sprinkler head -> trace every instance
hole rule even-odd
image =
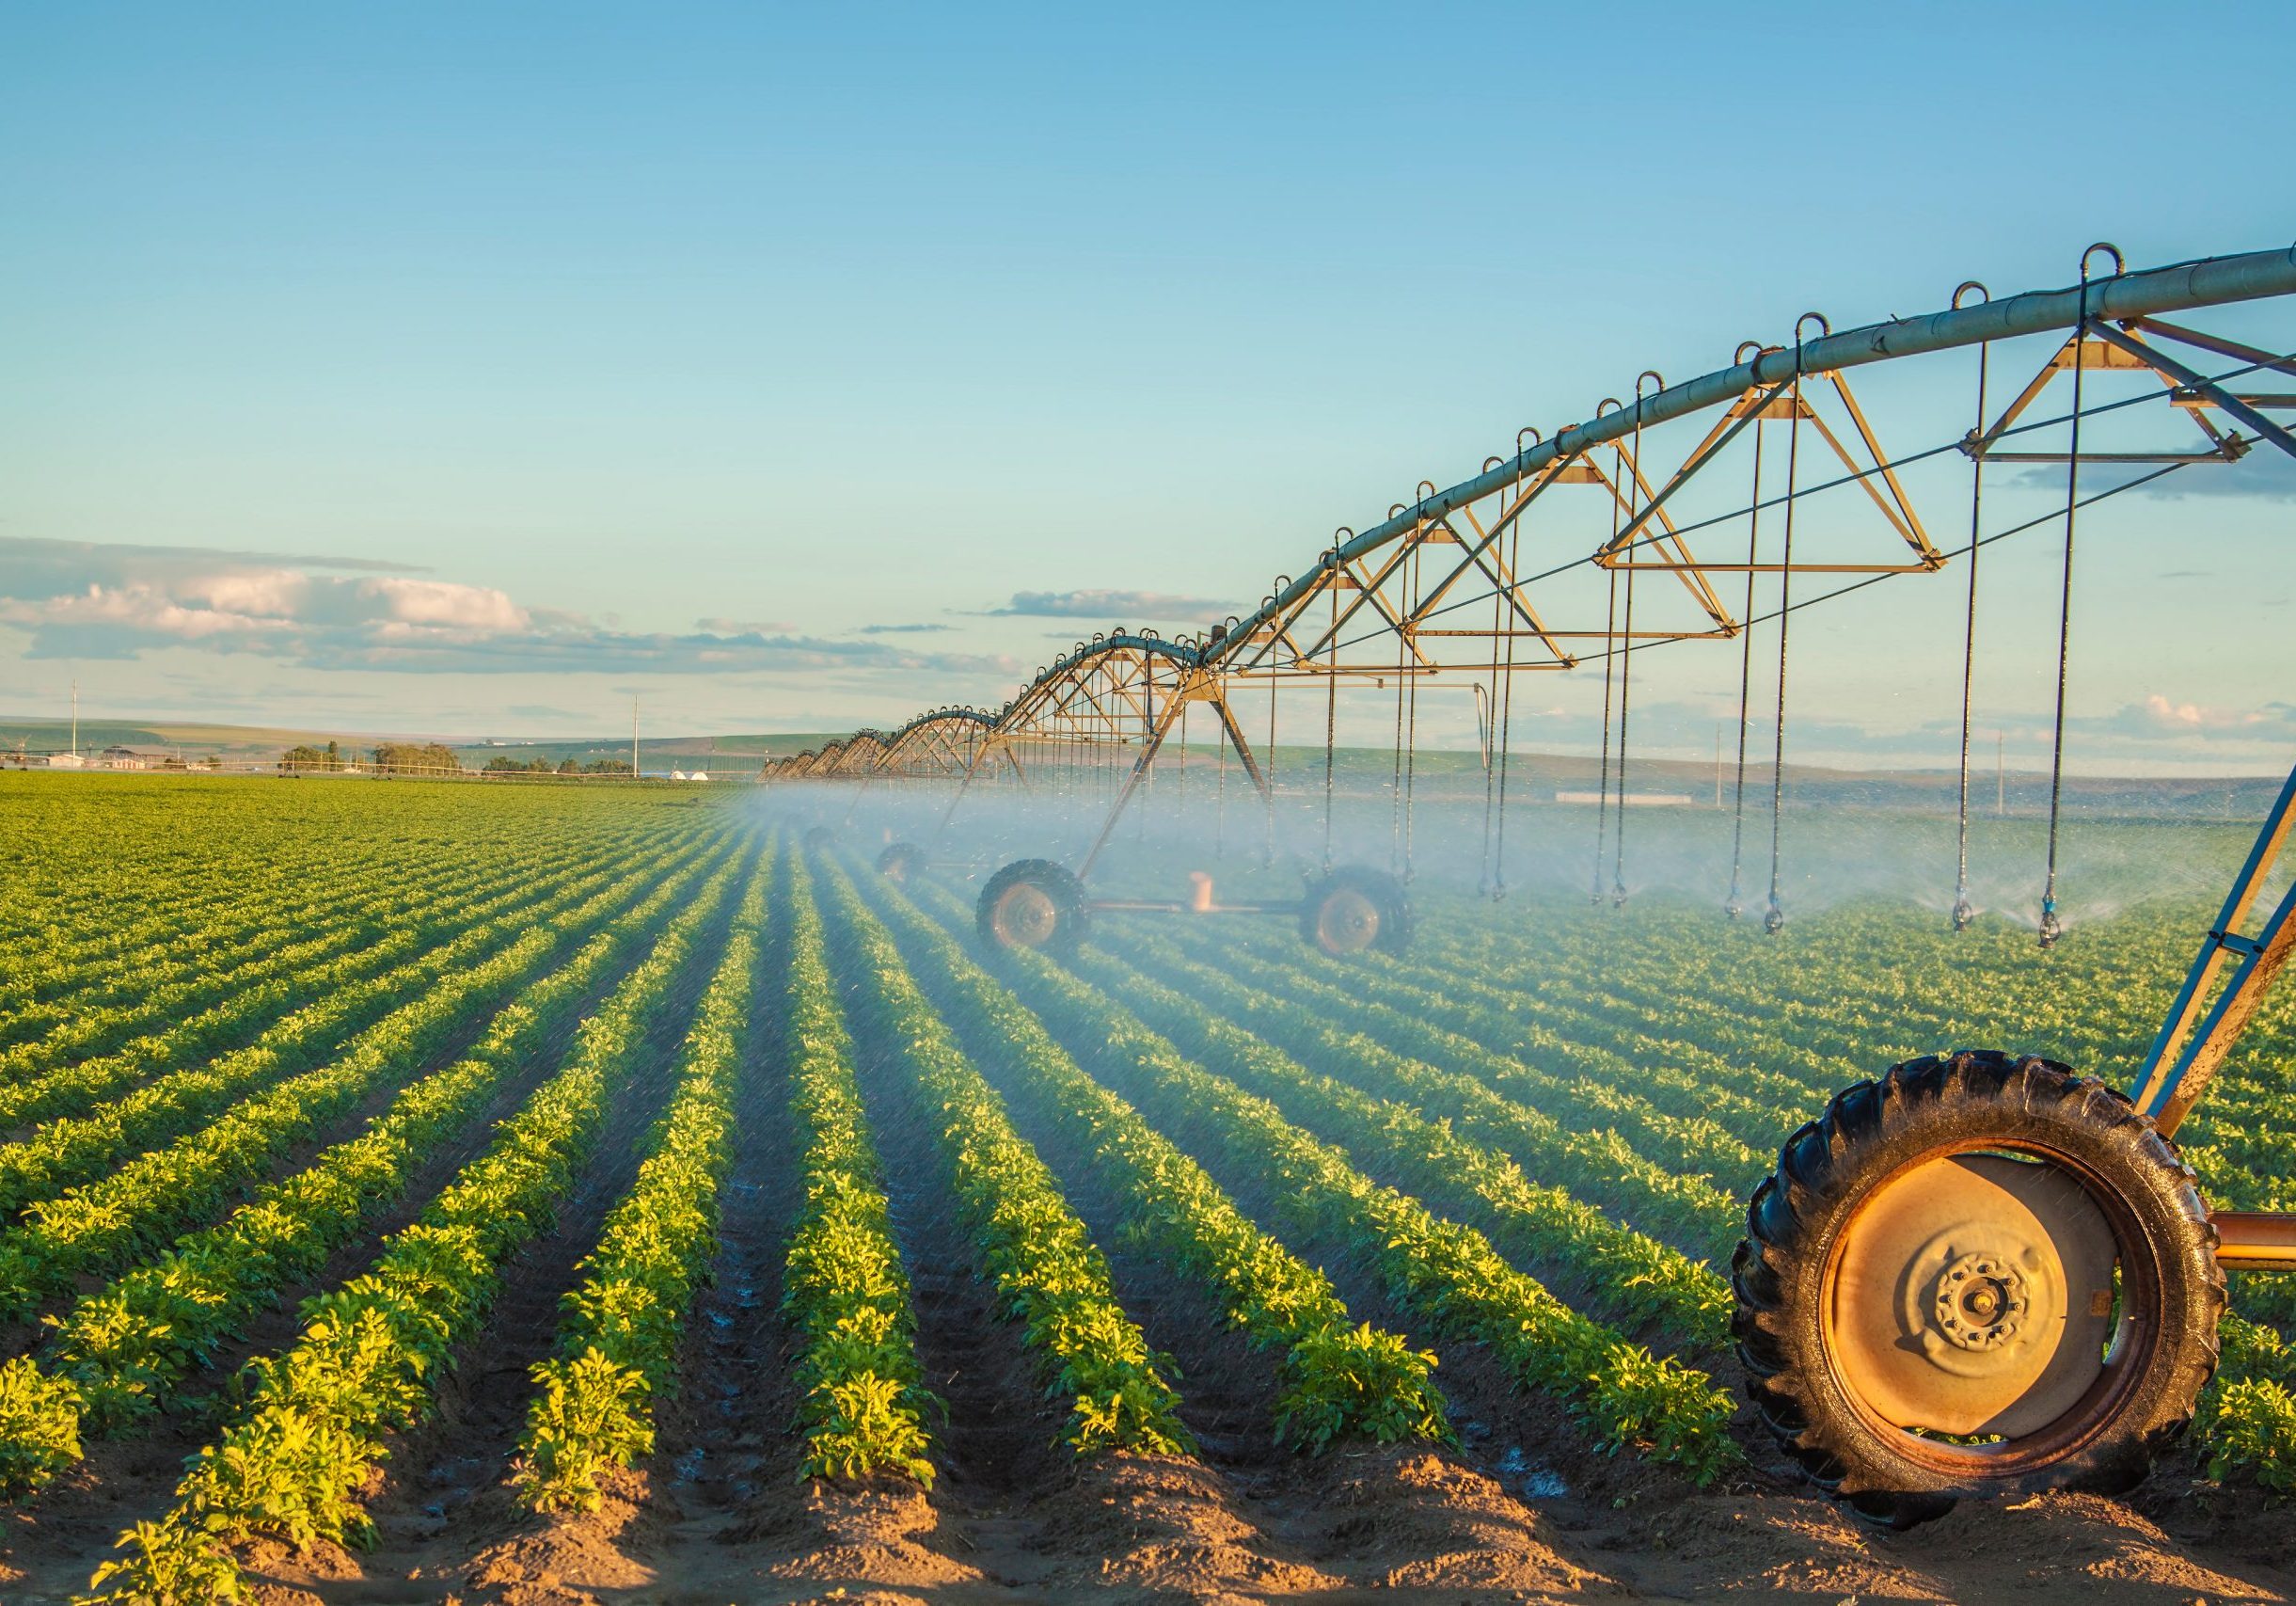
[[[1616,881],[1611,891],[1611,901],[1614,907],[1623,907],[1628,898],[1628,890],[1622,881]]]
[[[1965,930],[1973,920],[1976,912],[1964,892],[1956,899],[1952,911],[1952,928],[1956,933]]]
[[[2053,947],[2063,933],[2063,927],[2052,906],[2045,910],[2037,930],[2038,944],[2044,950]]]
[[[1743,909],[1741,889],[1734,881],[1723,904],[1723,912],[1728,919],[1734,921],[1742,915]]]
[[[1772,901],[1768,906],[1764,916],[1763,927],[1766,932],[1774,935],[1781,931],[1786,923],[1785,912],[1778,902]]]

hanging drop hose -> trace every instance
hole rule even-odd
[[[1603,901],[1602,872],[1607,851],[1610,740],[1611,702],[1616,652],[1606,653],[1601,758],[1598,784],[1598,828],[1590,899],[1598,905]],[[1606,628],[1606,642],[1616,639],[1618,572],[1612,568],[1608,578],[1609,596]]]
[[[1338,642],[1338,591],[1333,587],[1329,592],[1333,617],[1331,630],[1332,643],[1327,676],[1327,696],[1323,787],[1324,801],[1322,869],[1327,876],[1333,867],[1334,769],[1336,750],[1336,713]]]
[[[1969,567],[1965,621],[1965,648],[1961,693],[1957,803],[1957,869],[1956,897],[1952,911],[1952,928],[1956,933],[1966,930],[1976,915],[1969,888],[1970,775],[1975,628],[1985,455],[1980,452],[1972,455]],[[1971,440],[1981,440],[1987,425],[1989,343],[1979,343],[1975,422]],[[1952,305],[1958,310],[1964,294],[1972,290],[1990,297],[1984,285],[1971,279],[1956,289]]]
[[[1496,764],[1494,750],[1496,718],[1496,697],[1493,696],[1477,711],[1481,729],[1485,787],[1481,851],[1479,868],[1478,897],[1492,895],[1493,819],[1496,783]],[[1506,587],[1494,588],[1494,616],[1491,634],[1495,642],[1498,639],[1506,598]],[[1515,495],[1519,500],[1522,483],[1519,475],[1515,482]],[[1506,571],[1511,578],[1512,568]]]
[[[1617,778],[1618,803],[1611,896],[1613,907],[1623,907],[1629,894],[1623,879],[1627,805],[1628,734],[1636,577],[1635,566],[1628,564],[1625,582],[1624,638],[1620,656],[1619,753]]]
[[[1515,622],[1510,618],[1505,653],[1505,676],[1500,691],[1496,762],[1497,772],[1497,813],[1491,896],[1496,901],[1506,895],[1504,868],[1511,736],[1512,696],[1513,682]],[[1518,573],[1521,518],[1510,529],[1507,576],[1511,589]]]
[[[1264,773],[1263,812],[1265,823],[1261,859],[1263,867],[1272,867],[1275,861],[1274,840],[1275,798],[1276,774],[1277,692],[1280,676],[1274,660],[1275,645],[1272,643],[1268,653],[1270,660],[1268,739],[1263,769]]]
[[[1754,426],[1752,484],[1744,606],[1741,620],[1741,675],[1737,711],[1737,734],[1734,801],[1733,855],[1730,886],[1724,906],[1725,916],[1735,921],[1742,914],[1742,857],[1753,627],[1759,536],[1763,448],[1766,420],[1756,419]]]
[[[1395,720],[1392,752],[1390,874],[1401,875],[1402,861],[1402,812],[1405,682],[1408,639],[1400,628],[1397,631],[1398,655]]]
[[[1796,523],[1799,427],[1801,420],[1802,325],[1817,315],[1813,313],[1797,322],[1796,360],[1789,427],[1787,485],[1781,566],[1779,660],[1774,739],[1771,858],[1768,899],[1763,928],[1770,935],[1781,931],[1786,922],[1781,894],[1783,769],[1793,550]]]
[[[1212,782],[1212,863],[1228,857],[1228,720],[1236,716],[1228,708],[1228,682],[1219,679],[1219,739],[1212,746],[1212,755],[1219,764]]]
[[[1402,878],[1407,884],[1415,879],[1416,723],[1417,674],[1411,676],[1405,721],[1405,759],[1402,811],[1403,819]],[[1404,616],[1408,621],[1415,617],[1420,596],[1420,551],[1415,549],[1411,563],[1407,607]]]
[[[2043,949],[2052,947],[2064,931],[2056,902],[2069,642],[2071,586],[2074,567],[2084,368],[2091,260],[2099,248],[2111,252],[2118,264],[2120,254],[2115,247],[2101,243],[2091,246],[2082,256],[2077,322],[2073,337],[2074,361],[2060,605],[2060,632],[2056,671],[2046,876],[2038,941]]]

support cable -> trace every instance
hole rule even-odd
[[[1950,453],[1967,453],[1966,437],[1899,456],[1813,485],[1801,495],[1812,497],[1923,463]],[[1684,537],[1736,518],[1749,510],[1736,508],[1652,533],[1640,533],[1619,550],[1621,555]],[[1595,564],[1607,546],[1520,579],[1515,590],[1523,589]],[[2288,352],[2270,358],[2248,362],[2210,376],[2210,383],[2220,387],[2234,380],[2296,361],[2296,352]],[[2172,392],[2162,390],[2115,400],[2085,409],[2087,418],[2135,406],[2169,404]],[[2021,421],[1995,437],[1993,443],[2067,423],[2070,414],[2061,414],[2030,421]],[[1481,601],[1472,596],[1428,610],[1425,620],[1440,618]],[[1892,570],[1822,595],[1834,596],[1908,572],[1930,572],[1925,570]],[[2177,462],[2116,486],[2114,490],[2133,488],[2186,465]],[[1383,622],[1373,629],[1339,644],[1346,648],[1374,638],[1387,628]],[[1763,507],[1781,506],[1786,498],[1774,496]],[[2051,522],[2062,516],[2052,511],[2039,521]],[[1591,662],[1600,654],[1582,654],[1579,662]],[[1940,554],[1949,561],[1966,548]],[[2099,499],[2094,495],[2082,505]]]

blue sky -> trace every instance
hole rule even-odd
[[[11,8],[0,26],[0,709],[49,709],[76,675],[88,710],[479,735],[610,730],[640,691],[664,729],[831,729],[950,699],[993,701],[1076,633],[1120,621],[1183,626],[1257,597],[1341,525],[1368,526],[1421,477],[1455,481],[1530,424],[1571,422],[1648,366],[1683,378],[1821,307],[1840,325],[1935,309],[1970,275],[2003,291],[2066,282],[2090,239],[2114,238],[2138,264],[2288,243],[2296,228],[2273,97],[2240,91],[2226,65],[2288,57],[2296,24],[2287,8],[1832,7],[956,8],[555,5]],[[2296,745],[2286,500],[2236,495],[2124,498],[2085,553],[2075,723],[2095,767],[2269,768]],[[1797,641],[1814,755],[1943,761],[1957,683],[1957,587],[1883,586]],[[2028,746],[2048,706],[2051,552],[2004,548],[1981,717]],[[1734,666],[1686,651],[1649,689],[1653,739],[1703,752]],[[1541,685],[1542,740],[1582,741],[1600,680]],[[1958,368],[1894,404],[1942,417],[1966,404]],[[2243,330],[2294,345],[2287,313]]]

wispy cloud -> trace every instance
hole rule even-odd
[[[1233,611],[1231,605],[1218,600],[1173,594],[1130,590],[1080,589],[1065,591],[1027,591],[1015,593],[1008,604],[985,611],[990,615],[1086,618],[1107,622],[1197,620],[1215,620]]]
[[[848,633],[871,636],[908,634],[938,633],[953,631],[957,627],[941,623],[904,623],[900,624],[875,624],[860,627]]]

